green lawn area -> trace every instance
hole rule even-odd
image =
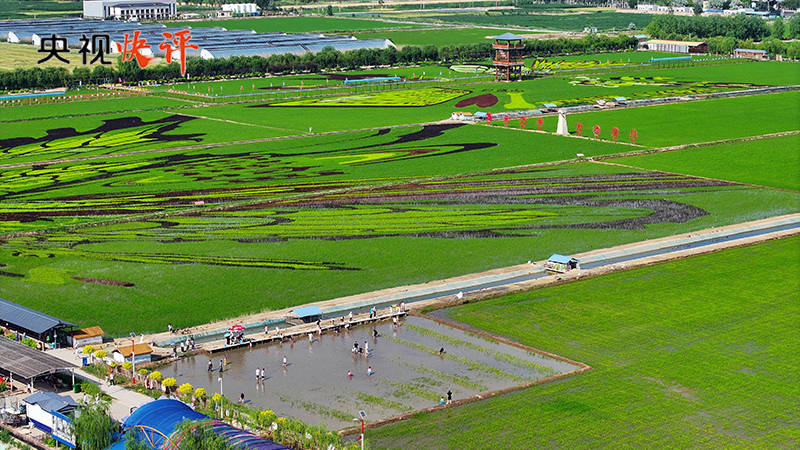
[[[0,0],[0,19],[22,19],[26,18],[30,19],[37,18],[39,19],[49,17],[61,17],[69,15],[80,15],[82,11],[82,3],[78,1],[24,0]]]
[[[586,27],[596,27],[599,31],[612,30],[627,30],[630,23],[634,23],[639,30],[643,30],[652,19],[652,15],[648,14],[628,13],[620,13],[607,11],[591,11],[569,12],[557,14],[506,14],[500,13],[478,14],[461,14],[457,13],[444,15],[426,16],[424,20],[431,20],[463,24],[470,24],[488,26],[510,26],[539,29],[573,31],[581,31]]]
[[[170,22],[168,26],[215,27],[224,27],[228,29],[252,29],[258,32],[283,32],[290,33],[358,31],[378,29],[417,27],[419,26],[414,24],[395,23],[376,20],[312,16],[301,16],[299,17],[273,17],[215,20],[180,22]]]
[[[701,176],[786,189],[800,190],[800,135],[789,136],[753,141],[704,147],[639,156],[614,159],[613,162],[644,168]]]
[[[126,96],[115,98],[66,102],[10,107],[0,107],[0,123],[10,121],[47,119],[68,116],[111,113],[127,111],[143,111],[160,110],[172,107],[190,105],[191,103],[175,99],[149,96]]]
[[[620,131],[620,140],[628,142],[631,128],[639,131],[636,143],[651,147],[658,147],[744,137],[798,129],[800,122],[800,92],[792,92],[710,100],[574,114],[567,115],[569,130],[574,133],[577,122],[583,124],[583,136],[591,136],[593,125],[601,126],[600,138],[611,139],[611,128],[618,127]],[[543,120],[545,129],[553,131],[556,127],[557,117],[548,117]]]
[[[446,29],[416,30],[403,31],[365,32],[356,33],[355,36],[360,39],[383,38],[389,38],[398,46],[412,45],[419,46],[434,45],[438,46],[468,44],[486,42],[492,42],[486,37],[500,35],[507,31],[502,29],[478,28],[450,28]]]
[[[800,421],[796,406],[800,401],[800,340],[796,339],[800,312],[800,238],[794,237],[670,262],[453,308],[447,312],[452,318],[525,344],[587,363],[594,369],[574,377],[459,407],[423,414],[366,433],[371,448],[491,448],[502,442],[503,448],[691,448],[790,448],[798,445]]]

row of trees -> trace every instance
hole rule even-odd
[[[668,39],[695,38],[706,39],[719,36],[745,40],[760,41],[768,37],[772,37],[776,39],[795,39],[800,38],[800,15],[795,15],[786,21],[779,17],[773,20],[771,24],[759,17],[740,14],[729,16],[687,16],[661,15],[655,16],[645,29],[652,38]]]
[[[186,61],[187,73],[195,78],[261,74],[283,74],[295,72],[313,72],[332,69],[355,69],[365,66],[383,66],[437,62],[474,61],[491,57],[493,53],[491,43],[440,46],[406,46],[399,50],[392,47],[384,49],[362,49],[344,52],[328,47],[317,53],[272,55],[268,57],[254,57],[239,56],[223,59],[211,59],[191,58]],[[0,73],[0,90],[18,90],[36,88],[48,88],[117,81],[134,82],[145,80],[163,81],[181,79],[178,63],[157,65],[143,70],[133,61],[117,64],[116,70],[106,66],[96,66],[92,69],[80,66],[71,73],[60,67],[21,69]],[[525,40],[525,52],[530,55],[545,56],[586,52],[624,50],[636,48],[636,39],[626,36],[613,37],[592,35],[577,39]]]
[[[748,39],[759,41],[770,35],[770,30],[764,20],[759,17],[740,14],[729,16],[694,16],[656,15],[646,27],[646,32],[653,38],[661,39],[680,38],[699,38],[704,39],[716,36],[727,36],[739,39]]]
[[[711,38],[707,40],[709,53],[720,54],[731,54],[735,48],[759,49],[764,50],[773,55],[780,54],[792,59],[800,59],[800,41],[794,41],[786,42],[770,37],[758,43],[750,40],[740,40],[730,37],[720,37]]]

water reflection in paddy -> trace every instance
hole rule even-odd
[[[365,410],[371,422],[403,413],[436,405],[450,390],[455,401],[482,392],[498,390],[575,369],[573,365],[450,327],[424,318],[412,316],[400,321],[399,327],[390,322],[356,328],[338,335],[328,332],[320,336],[315,333],[311,343],[305,338],[289,342],[238,349],[211,355],[214,372],[207,372],[209,356],[198,356],[184,359],[162,369],[163,377],[175,377],[179,384],[187,382],[196,387],[205,387],[210,394],[221,390],[226,397],[237,400],[242,392],[249,406],[261,409],[271,409],[281,416],[293,416],[309,424],[324,424],[333,429],[340,429],[351,425],[359,410]],[[369,350],[369,358],[350,352],[355,341],[362,348],[366,340]],[[266,368],[266,381],[257,382],[255,376],[257,368]],[[221,375],[216,370],[222,357],[230,363]],[[286,368],[281,367],[284,356],[289,364]],[[375,372],[372,376],[366,374],[369,367]],[[445,348],[445,354],[439,355],[439,348]],[[380,335],[373,338],[373,329]]]

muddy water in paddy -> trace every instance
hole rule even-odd
[[[353,329],[346,333],[315,335],[310,345],[307,337],[288,343],[258,346],[211,355],[215,371],[207,372],[208,356],[200,356],[184,359],[161,370],[165,377],[176,377],[179,383],[189,382],[196,387],[204,387],[211,393],[220,391],[218,366],[220,358],[227,357],[229,364],[222,374],[222,391],[229,399],[237,399],[242,392],[249,407],[273,409],[279,415],[296,417],[310,424],[325,424],[333,430],[351,426],[359,410],[365,410],[370,422],[407,412],[433,406],[451,389],[454,401],[482,392],[498,390],[574,369],[572,365],[478,336],[419,317],[407,317],[396,328],[389,322]],[[365,339],[368,343],[369,358],[350,352],[355,340],[363,348]],[[263,382],[255,382],[256,367],[265,367],[267,379]],[[281,368],[284,355],[290,365],[285,369]],[[376,339],[371,336],[374,328],[381,335]],[[374,371],[373,376],[366,375],[369,365]],[[437,354],[442,346],[446,352],[442,357]],[[353,372],[352,380],[347,375],[348,369]]]

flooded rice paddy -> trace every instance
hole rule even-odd
[[[163,369],[163,377],[175,377],[179,383],[189,382],[196,387],[205,387],[209,393],[222,392],[226,397],[237,400],[243,392],[246,404],[254,408],[274,410],[279,416],[293,416],[309,424],[324,424],[333,430],[351,426],[359,410],[364,410],[371,422],[434,406],[451,390],[454,401],[481,393],[512,387],[576,369],[573,365],[423,318],[411,316],[399,321],[398,327],[389,322],[356,328],[339,334],[328,332],[320,336],[314,333],[311,343],[307,337],[293,341],[238,349],[209,356],[197,356],[183,359]],[[355,342],[364,348],[366,340],[369,356],[351,351]],[[266,380],[256,381],[256,368],[266,368]],[[228,364],[222,373],[217,372],[221,358],[227,358]],[[214,368],[211,373],[207,369],[210,358]],[[282,363],[284,356],[289,364],[284,368]],[[375,372],[368,376],[369,366]]]

